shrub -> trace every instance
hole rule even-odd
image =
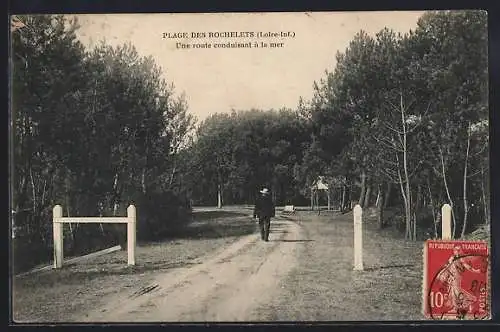
[[[489,225],[481,225],[468,235],[467,238],[468,240],[481,241],[490,241],[490,229]]]
[[[169,233],[185,226],[191,219],[191,206],[188,198],[181,194],[176,194],[171,191],[153,191],[139,198],[136,203],[137,215],[137,239],[141,241],[150,240],[157,240],[166,237]]]

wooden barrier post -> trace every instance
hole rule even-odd
[[[353,212],[354,220],[354,270],[363,270],[362,247],[363,249],[362,242],[362,208],[358,203],[354,208]]]
[[[62,208],[60,205],[56,205],[53,209],[53,228],[54,250],[54,268],[61,268],[63,261],[63,224],[59,222],[58,218],[62,218]]]
[[[130,205],[127,209],[127,216],[128,220],[127,225],[127,243],[128,261],[128,265],[135,265],[135,258],[136,236],[136,210],[134,205]]]
[[[60,268],[63,264],[63,223],[127,223],[127,241],[128,261],[128,265],[135,265],[136,230],[136,210],[134,205],[130,205],[127,210],[127,217],[62,217],[62,208],[60,205],[56,205],[53,209],[53,227],[54,249],[54,268]]]
[[[442,239],[445,240],[450,240],[451,238],[451,217],[452,210],[450,205],[448,204],[444,204],[441,211],[442,213]]]

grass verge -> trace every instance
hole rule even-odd
[[[422,270],[422,242],[410,242],[378,230],[374,218],[366,217],[363,232],[363,253],[364,271],[353,271],[353,222],[351,213],[343,214],[326,213],[319,216],[315,213],[299,212],[295,217],[303,228],[303,241],[299,244],[299,266],[282,282],[281,291],[282,295],[261,309],[264,317],[271,321],[320,321],[415,320],[422,319],[421,310]]]

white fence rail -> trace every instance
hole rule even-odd
[[[136,230],[136,210],[134,205],[130,205],[127,209],[127,217],[62,217],[62,208],[60,205],[56,205],[53,209],[53,226],[54,248],[54,268],[61,268],[63,264],[63,223],[127,223],[127,243],[128,265],[135,265]]]

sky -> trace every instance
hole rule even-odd
[[[335,67],[335,53],[344,51],[356,33],[363,29],[372,36],[385,27],[404,33],[416,28],[417,20],[424,12],[319,12],[297,13],[261,13],[139,14],[95,14],[77,15],[80,26],[78,37],[89,49],[102,41],[115,46],[130,42],[134,45],[141,56],[151,56],[162,69],[165,80],[174,84],[176,96],[185,93],[189,106],[189,111],[201,120],[214,113],[230,112],[231,110],[296,108],[300,97],[310,101],[313,93],[313,83],[325,77],[325,70],[333,71]],[[220,48],[215,45],[234,43],[251,43],[252,48]],[[233,36],[219,37],[208,33],[234,32]],[[205,33],[205,38],[192,38],[192,33]],[[286,36],[267,36],[268,32],[275,33],[284,32]],[[210,48],[195,48],[195,44],[210,44]],[[179,48],[177,43],[189,44],[191,48]],[[271,43],[283,43],[278,47],[271,47]],[[252,32],[254,36],[249,36],[246,32]],[[262,41],[269,47],[262,47]],[[235,37],[238,32],[241,36]]]

